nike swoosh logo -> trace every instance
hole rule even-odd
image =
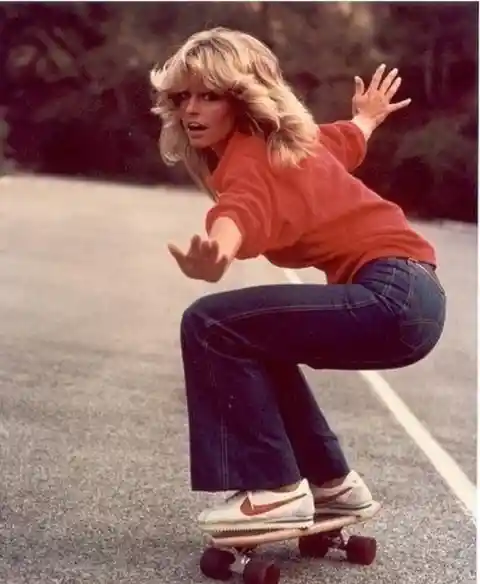
[[[256,505],[252,503],[248,497],[245,498],[240,507],[240,511],[247,517],[252,517],[266,513],[277,509],[287,505],[302,498],[307,495],[304,493],[300,495],[297,495],[288,499],[284,499],[273,502],[272,503]]]
[[[336,500],[337,499],[341,496],[345,495],[349,493],[353,490],[353,487],[348,487],[332,495],[316,497],[315,500],[315,504],[318,505],[324,505]]]

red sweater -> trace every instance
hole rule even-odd
[[[261,138],[237,133],[233,135],[216,169],[209,178],[210,184],[219,196],[218,202],[207,212],[206,227],[208,234],[217,216],[231,217],[244,237],[237,255],[238,260],[264,255],[274,265],[293,268],[315,267],[325,272],[329,283],[349,283],[360,267],[370,260],[387,257],[403,257],[436,264],[435,251],[429,243],[410,227],[400,207],[382,198],[350,173],[363,161],[366,151],[366,141],[360,129],[353,122],[341,121],[319,126],[319,144],[317,153],[303,161],[299,167],[273,168],[268,162],[266,145]]]

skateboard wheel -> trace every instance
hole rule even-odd
[[[200,568],[202,573],[207,577],[216,580],[225,581],[229,580],[232,575],[231,567],[235,560],[234,555],[228,551],[215,548],[209,548],[204,551],[200,561]]]
[[[280,577],[280,570],[274,563],[253,559],[246,564],[243,576],[244,584],[278,584]]]
[[[371,565],[375,559],[377,548],[377,543],[374,538],[358,536],[351,536],[347,542],[346,549],[347,560],[351,563],[361,565]]]
[[[299,552],[302,557],[319,558],[324,558],[330,549],[330,540],[322,534],[300,537],[298,543]]]

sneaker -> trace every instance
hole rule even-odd
[[[289,492],[258,491],[237,493],[219,505],[202,512],[198,518],[200,530],[209,533],[237,531],[267,531],[294,528],[307,528],[313,525],[314,519],[314,500],[307,480],[302,480],[296,490]]]
[[[377,505],[374,501],[368,488],[362,479],[355,471],[351,471],[345,478],[342,484],[331,488],[324,488],[315,486],[311,486],[315,504],[315,515],[335,514],[336,515],[353,515],[358,517],[365,518],[373,514]]]

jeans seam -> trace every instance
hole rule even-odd
[[[434,325],[438,327],[440,326],[437,320],[430,318],[419,318],[411,320],[407,323],[400,323],[400,335],[404,332],[406,328],[419,325]],[[402,344],[408,348],[409,350],[416,351],[423,345],[426,343],[424,342],[418,346],[413,347],[408,343],[401,338],[400,340]]]
[[[219,422],[220,454],[221,475],[224,485],[229,484],[228,453],[228,431],[226,427],[227,425],[223,411],[222,404],[220,403],[219,392],[215,391],[214,393],[217,397],[217,405],[221,413]],[[211,360],[207,358],[210,381],[213,388],[217,388],[214,369],[211,365]],[[207,353],[211,351],[215,352],[209,345],[208,340],[199,339],[201,345],[203,345],[204,349]]]
[[[410,302],[414,289],[414,284],[417,276],[415,272],[409,269],[408,273],[409,277],[408,284],[408,291],[406,297],[403,302],[398,312],[396,312],[396,316],[400,321],[408,311],[410,306]],[[378,296],[387,304],[389,302],[387,297],[395,281],[395,278],[398,271],[398,267],[393,265],[392,275],[389,281],[385,286],[382,291]],[[407,259],[407,265],[411,265],[409,259]]]
[[[414,264],[417,269],[420,269],[429,280],[434,283],[434,284],[439,290],[443,295],[447,295],[444,288],[438,279],[436,275],[431,274],[428,269],[424,267],[421,263],[411,260]]]
[[[410,304],[412,296],[414,292],[416,281],[417,283],[417,277],[418,275],[414,268],[412,270],[412,262],[414,266],[418,265],[412,259],[407,259],[407,264],[410,268],[409,273],[410,278],[409,279],[409,287],[407,295],[404,302],[403,307],[399,315],[399,319],[402,319],[406,314],[410,308]],[[399,322],[401,327],[402,322]]]
[[[345,304],[338,304],[333,306],[325,305],[313,305],[305,306],[283,307],[274,308],[258,309],[240,313],[235,315],[218,320],[212,320],[206,324],[206,329],[216,326],[228,324],[254,316],[261,316],[280,312],[285,313],[323,311],[344,310],[348,308]],[[375,299],[357,303],[351,308],[362,308],[377,304],[377,299]]]
[[[252,359],[245,359],[233,356],[234,355],[227,354],[220,352],[213,347],[209,343],[209,336],[215,332],[211,330],[215,325],[219,325],[223,324],[223,321],[219,322],[215,321],[210,326],[206,327],[205,335],[204,335],[198,339],[199,344],[204,348],[204,350],[218,357],[225,358],[233,359],[234,361],[251,363]]]
[[[228,454],[228,446],[227,442],[228,432],[226,426],[224,414],[220,416],[220,436],[221,458],[221,473],[224,486],[229,484]]]

